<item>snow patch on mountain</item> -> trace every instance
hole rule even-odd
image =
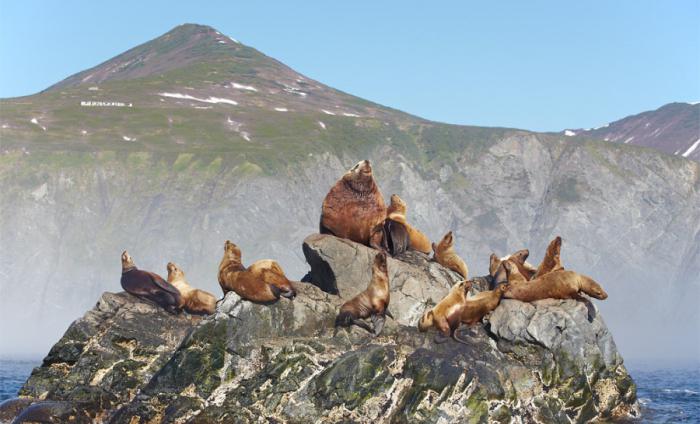
[[[699,139],[689,147],[681,156],[686,157],[686,158],[696,150],[700,144],[700,139]]]
[[[256,92],[258,91],[257,88],[253,87],[254,86],[240,84],[233,82],[232,85],[233,88],[243,90],[251,91]]]
[[[166,92],[162,93],[158,93],[158,95],[165,97],[198,101],[200,102],[218,104],[223,104],[238,105],[238,102],[230,99],[214,97],[211,96],[205,99],[195,97],[190,95],[178,93],[171,93]]]

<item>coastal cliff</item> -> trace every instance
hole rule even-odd
[[[51,416],[76,422],[144,423],[159,422],[257,422],[260,416],[275,422],[510,422],[512,417],[527,422],[578,422],[632,418],[639,416],[636,389],[600,313],[593,303],[551,299],[528,303],[507,299],[481,323],[462,332],[469,344],[433,342],[434,333],[418,333],[415,324],[425,308],[440,300],[460,277],[415,251],[388,261],[391,290],[390,308],[396,320],[388,319],[382,335],[374,338],[360,328],[334,329],[334,320],[341,303],[366,287],[375,250],[327,235],[307,236],[302,249],[311,268],[293,301],[285,299],[268,306],[244,301],[231,291],[218,304],[216,314],[201,319],[184,314],[175,316],[125,293],[105,293],[94,308],[74,322],[21,389],[21,399],[2,406],[3,414],[14,404],[20,420]],[[486,279],[478,279],[472,290],[485,290]]]

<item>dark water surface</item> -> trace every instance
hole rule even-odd
[[[688,368],[668,369],[655,369],[649,366],[641,367],[630,366],[629,370],[638,388],[638,396],[642,410],[642,423],[700,423],[700,366],[693,366]],[[16,396],[17,392],[28,377],[33,368],[40,365],[41,360],[29,361],[0,360],[0,402]]]

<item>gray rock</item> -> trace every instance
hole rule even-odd
[[[76,396],[48,396],[110,423],[155,422],[211,423],[216,422],[310,422],[417,422],[440,423],[477,422],[577,422],[637,417],[639,413],[634,383],[627,373],[600,314],[577,301],[545,300],[529,304],[511,300],[503,301],[486,322],[461,331],[466,344],[451,341],[436,345],[432,333],[419,333],[413,324],[429,298],[437,302],[458,277],[420,254],[390,259],[391,309],[398,320],[389,320],[382,334],[375,338],[359,328],[334,329],[334,320],[341,303],[367,285],[374,250],[329,236],[310,236],[303,247],[310,259],[312,283],[297,283],[298,295],[293,301],[285,299],[270,305],[253,304],[230,292],[219,302],[216,313],[193,326],[187,318],[167,316],[170,326],[153,318],[165,313],[132,298],[117,311],[129,311],[129,328],[138,329],[135,340],[178,339],[182,342],[168,344],[154,374],[142,372],[137,379],[124,379],[135,383],[128,395],[110,392],[114,400],[84,410]],[[109,357],[111,363],[131,357],[129,352],[111,348],[107,356],[102,342],[87,343],[67,333],[24,387],[23,394],[37,394],[45,387],[64,386],[48,373],[55,356],[72,362],[71,374],[93,373],[94,363],[83,359],[90,356]],[[122,333],[123,321],[114,319],[115,313],[102,302],[82,320],[101,330],[97,341]],[[92,387],[88,378],[71,382],[72,391],[88,392]],[[325,292],[319,288],[336,288],[338,295]],[[107,393],[118,380],[111,385],[97,384]],[[118,297],[126,302],[125,295],[104,295],[108,299]]]

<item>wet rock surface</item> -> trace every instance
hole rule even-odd
[[[61,403],[61,411],[75,411],[76,418],[116,423],[184,422],[189,423],[234,422],[301,422],[511,422],[583,422],[589,420],[637,417],[636,388],[595,305],[570,300],[546,300],[530,303],[506,299],[483,323],[460,331],[467,344],[450,341],[436,345],[433,333],[419,333],[414,325],[426,307],[439,300],[459,277],[420,254],[410,252],[404,257],[389,260],[391,291],[390,309],[397,320],[388,319],[382,335],[375,338],[360,328],[335,329],[333,325],[338,308],[347,299],[365,288],[369,280],[373,250],[334,237],[316,235],[306,238],[303,249],[312,268],[307,283],[299,283],[297,298],[265,306],[248,302],[231,292],[220,302],[215,315],[201,319],[171,315],[126,294],[105,294],[97,307],[75,322],[23,387],[21,396]]]

